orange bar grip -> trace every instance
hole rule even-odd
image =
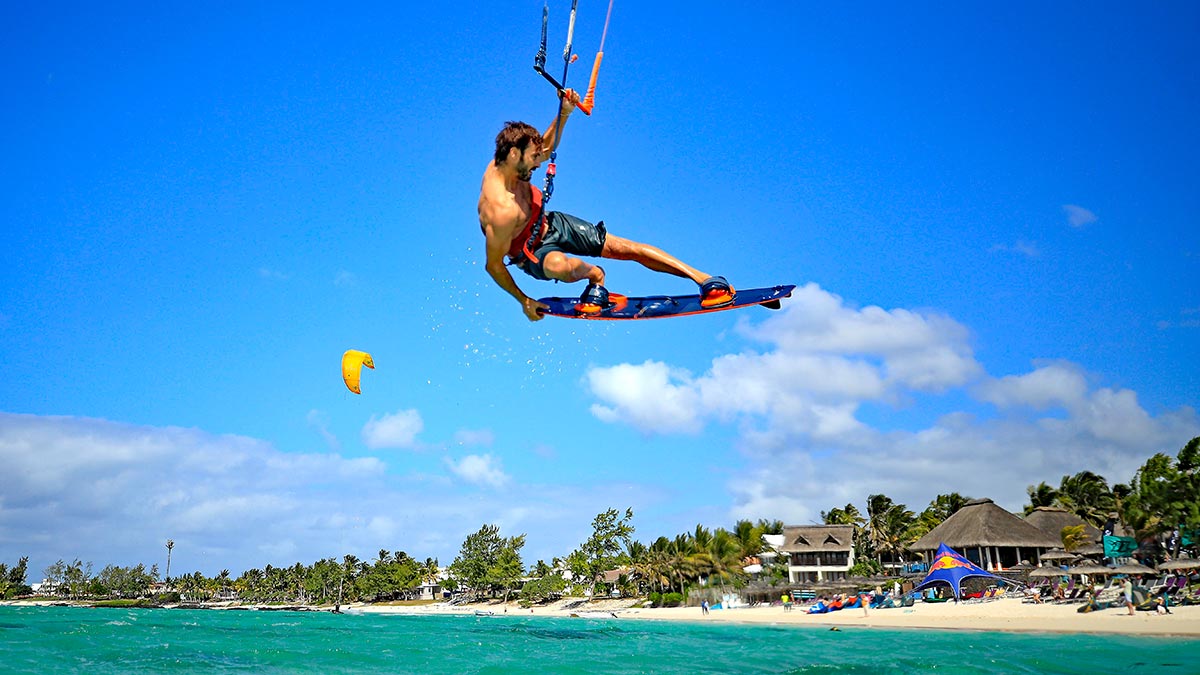
[[[584,98],[577,107],[589,116],[594,106],[594,97],[596,84],[600,67],[603,57],[603,51],[598,51],[596,56],[587,91]]]

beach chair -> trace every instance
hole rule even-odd
[[[1184,575],[1179,575],[1164,589],[1163,594],[1171,605],[1175,605],[1182,601],[1187,594],[1186,590],[1188,583],[1188,577]]]
[[[1200,584],[1194,588],[1185,588],[1185,590],[1182,598],[1179,604],[1194,605],[1200,604]]]
[[[1069,578],[1067,586],[1063,593],[1062,597],[1055,598],[1054,602],[1058,604],[1065,604],[1070,602],[1077,598],[1079,593],[1079,588],[1076,587],[1075,578],[1073,576]]]

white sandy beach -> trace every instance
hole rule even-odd
[[[706,616],[699,607],[654,608],[634,607],[637,602],[630,600],[604,600],[589,602],[576,598],[565,599],[549,605],[524,608],[517,603],[485,602],[460,605],[445,603],[406,605],[349,604],[342,607],[344,612],[401,615],[474,614],[481,612],[499,616],[579,617],[606,620],[647,620],[791,626],[1061,633],[1090,633],[1200,637],[1200,605],[1174,607],[1168,615],[1140,611],[1131,616],[1125,608],[1111,608],[1085,614],[1077,613],[1079,604],[1031,604],[1014,597],[985,602],[949,603],[916,603],[913,607],[873,610],[865,617],[861,609],[848,609],[826,614],[808,615],[800,605],[788,613],[780,606],[761,606],[711,610]],[[241,609],[331,611],[331,606],[290,607],[247,605],[236,603],[213,603],[205,606],[214,610]],[[0,605],[39,605],[62,604],[45,601],[0,601]]]
[[[517,603],[483,603],[453,606],[445,603],[420,606],[363,605],[350,607],[350,611],[417,615],[438,613],[473,614],[478,610],[501,615],[523,615],[566,617],[574,616],[613,620],[637,619],[718,623],[748,623],[778,625],[1028,632],[1079,633],[1115,633],[1145,635],[1172,635],[1200,637],[1200,605],[1172,608],[1172,614],[1162,616],[1152,612],[1137,612],[1131,617],[1125,608],[1112,608],[1085,614],[1077,613],[1079,604],[1054,605],[1025,603],[1017,598],[1004,598],[982,603],[917,603],[914,607],[874,610],[864,617],[862,609],[849,609],[826,614],[808,615],[799,606],[787,613],[780,605],[713,610],[706,616],[698,607],[660,608],[634,608],[629,601],[608,600],[586,603],[574,598],[534,609],[521,608]]]

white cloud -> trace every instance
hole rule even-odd
[[[386,414],[381,417],[372,416],[362,430],[362,440],[367,447],[373,449],[396,448],[414,448],[417,444],[416,437],[423,430],[424,424],[419,412],[414,410],[401,410],[391,414]]]
[[[482,455],[467,455],[457,462],[447,458],[446,463],[451,472],[470,484],[502,487],[511,479],[504,473],[500,465],[500,461],[489,454]]]
[[[336,435],[331,432],[329,428],[330,420],[328,414],[315,409],[309,411],[306,416],[306,420],[309,426],[320,435],[330,449],[336,452],[341,451],[341,444]]]
[[[1004,408],[1019,406],[1027,406],[1040,410],[1052,407],[1075,407],[1086,398],[1088,386],[1083,371],[1072,364],[1060,362],[1039,368],[1025,375],[1009,376],[984,382],[978,388],[978,398]]]
[[[20,556],[30,555],[30,581],[39,581],[41,570],[58,559],[93,561],[98,569],[106,565],[156,564],[165,572],[165,540],[174,539],[172,576],[199,570],[210,576],[227,567],[235,576],[248,567],[283,566],[351,553],[367,560],[381,548],[402,549],[419,558],[438,557],[448,565],[466,535],[485,523],[498,523],[506,535],[528,533],[527,561],[564,555],[579,541],[594,515],[610,506],[614,493],[636,509],[653,498],[657,488],[596,482],[566,486],[552,484],[523,486],[519,505],[505,492],[482,492],[432,475],[389,475],[387,464],[374,457],[348,458],[332,453],[289,453],[251,437],[212,434],[196,429],[138,426],[97,419],[0,413],[0,550],[11,565]],[[460,474],[488,486],[509,482],[498,461],[485,455],[454,463]]]
[[[1081,206],[1071,204],[1063,205],[1063,210],[1066,214],[1068,223],[1071,227],[1078,228],[1082,228],[1097,221],[1098,217],[1091,211]]]
[[[811,284],[797,290],[782,310],[760,325],[742,324],[738,331],[750,338],[775,345],[774,351],[731,354],[714,359],[708,372],[698,377],[658,361],[591,368],[585,378],[597,400],[591,411],[601,421],[626,423],[646,433],[699,432],[706,421],[749,415],[767,417],[774,426],[787,426],[800,418],[814,436],[825,438],[859,433],[860,425],[852,416],[860,401],[885,400],[907,391],[938,392],[973,381],[982,371],[969,346],[969,330],[951,319],[935,313],[873,307],[850,309],[840,298]]]
[[[495,442],[494,434],[490,429],[474,430],[460,429],[454,433],[454,439],[457,444],[465,446],[485,446],[490,447]]]
[[[974,358],[968,329],[951,318],[935,312],[848,306],[842,299],[811,284],[797,291],[783,309],[759,324],[741,323],[738,333],[767,345],[762,353],[747,351],[716,357],[707,371],[697,377],[672,364],[653,362],[593,368],[587,375],[598,419],[656,433],[694,431],[703,424],[735,423],[745,468],[730,476],[728,488],[734,500],[731,516],[805,522],[819,518],[819,512],[881,492],[920,510],[938,493],[954,491],[977,497],[989,497],[1014,510],[1023,504],[1025,486],[1089,468],[1116,482],[1130,479],[1132,472],[1154,452],[1175,450],[1200,431],[1200,419],[1190,407],[1151,416],[1129,389],[1095,387],[1082,367],[1065,361],[1043,363],[1026,373],[992,378]],[[942,414],[937,421],[914,429],[892,428],[885,422],[867,423],[865,409],[885,410],[906,404],[920,394],[923,408]]]
[[[1028,242],[1023,240],[1019,240],[1014,244],[995,244],[989,250],[992,252],[1009,252],[1018,253],[1030,258],[1036,258],[1041,256],[1042,252],[1035,242]]]
[[[699,394],[690,381],[690,376],[684,371],[672,370],[662,363],[648,361],[639,366],[624,364],[609,368],[593,368],[586,375],[591,390],[609,405],[595,404],[591,410],[596,417],[604,421],[615,422],[623,419],[646,432],[679,432],[696,431],[698,415],[702,412],[699,407]]]

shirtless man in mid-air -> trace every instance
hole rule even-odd
[[[567,89],[562,96],[559,115],[544,134],[524,122],[508,122],[496,138],[495,154],[484,173],[478,205],[479,222],[486,240],[486,270],[497,284],[520,303],[527,318],[532,321],[540,320],[546,305],[526,295],[518,286],[505,265],[505,257],[535,279],[568,282],[589,281],[576,309],[586,313],[599,313],[609,304],[604,269],[571,255],[635,261],[649,269],[691,279],[699,285],[704,307],[720,307],[733,302],[735,291],[723,277],[706,275],[656,247],[608,234],[603,222],[593,224],[565,213],[550,211],[542,215],[542,193],[529,182],[533,173],[557,146],[564,126],[579,100],[575,91]]]

